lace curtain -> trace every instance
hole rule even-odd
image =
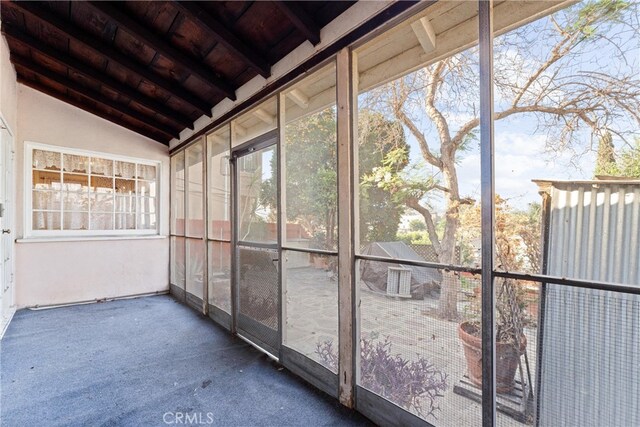
[[[84,156],[64,154],[63,159],[63,170],[66,172],[82,173],[85,174],[89,172],[89,158]]]
[[[32,230],[113,230],[152,229],[156,228],[157,173],[156,166],[108,159],[34,149],[32,153],[33,180],[32,201]]]
[[[126,162],[116,161],[114,165],[114,170],[115,176],[123,178],[135,178],[135,163],[130,163]]]
[[[52,152],[43,150],[33,150],[32,165],[34,169],[40,169],[61,170],[61,153]]]

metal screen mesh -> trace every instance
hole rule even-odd
[[[411,279],[415,283],[419,282],[421,287],[435,286],[427,290],[423,289],[418,293],[414,287],[414,295],[392,294],[372,286],[365,281],[371,276],[363,275],[363,271],[377,271],[379,283],[386,285],[389,279],[389,271],[394,272],[398,266],[397,261],[382,262],[359,260],[360,352],[358,375],[358,385],[384,398],[434,425],[481,425],[481,404],[476,400],[457,393],[455,388],[468,372],[458,330],[461,321],[467,319],[479,321],[480,276],[424,267],[415,270],[403,269],[408,274],[419,274],[432,279],[435,283]],[[439,302],[444,292],[454,292],[457,308],[457,320],[443,318],[439,313]],[[481,398],[480,389],[473,391]]]
[[[275,348],[279,348],[279,297],[278,254],[277,250],[240,247],[238,253],[239,278],[238,282],[239,300],[239,311],[238,324],[239,328],[263,343]]]
[[[205,244],[203,240],[187,238],[186,241],[186,271],[185,276],[186,280],[186,284],[185,288],[187,292],[200,299],[203,299],[203,285],[205,262]]]
[[[539,426],[568,425],[595,426],[603,425],[622,426],[640,425],[640,331],[640,296],[617,292],[594,290],[557,285],[549,285],[546,292],[544,316],[542,320],[543,338],[542,344],[539,409]]]
[[[283,321],[285,330],[285,337],[284,344],[336,373],[338,369],[337,359],[338,339],[338,302],[337,257],[293,251],[284,251],[283,271],[286,301],[285,306],[286,317]]]
[[[209,284],[208,293],[209,303],[217,307],[230,314],[231,314],[231,263],[230,259],[231,251],[231,244],[226,242],[209,241],[208,244],[208,278]]]
[[[171,263],[170,267],[171,275],[170,280],[172,285],[174,285],[184,290],[185,286],[185,239],[182,237],[171,236]]]

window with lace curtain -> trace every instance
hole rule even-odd
[[[158,234],[158,201],[159,195],[158,180],[160,164],[156,162],[35,144],[27,144],[25,152],[28,178],[31,197],[27,197],[27,207],[26,236],[111,235]]]

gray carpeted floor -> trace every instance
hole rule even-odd
[[[336,400],[325,395],[270,361],[254,349],[168,296],[151,297],[37,311],[21,310],[15,316],[0,344],[1,414],[0,425],[6,426],[48,425],[107,426],[175,425],[274,426],[367,425],[368,421],[358,414],[340,406]]]

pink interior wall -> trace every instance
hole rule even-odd
[[[167,147],[107,121],[24,86],[18,84],[18,129],[16,141],[16,235],[18,239],[15,256],[16,268],[16,304],[20,307],[59,304],[164,291],[168,290],[169,276],[169,241],[167,237],[169,225],[169,156]],[[30,189],[24,189],[25,166],[24,161],[24,145],[25,141],[161,161],[160,192],[160,236],[116,240],[107,238],[90,240],[80,238],[73,241],[50,240],[44,241],[24,238],[24,197],[30,197]]]

